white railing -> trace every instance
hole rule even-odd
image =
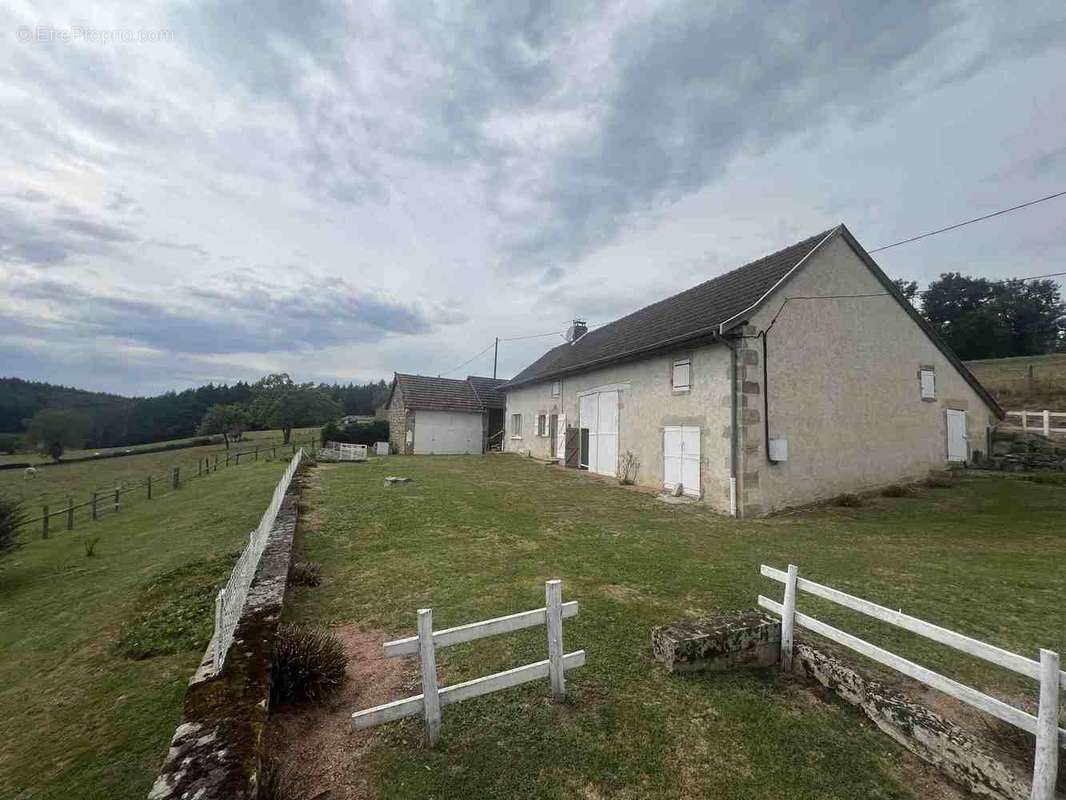
[[[233,638],[240,614],[263,552],[267,544],[279,510],[295,473],[299,467],[303,456],[302,447],[291,459],[289,465],[274,491],[271,502],[262,516],[257,528],[250,532],[249,541],[240,556],[225,587],[219,591],[216,597],[214,647],[214,664],[216,673],[220,671]]]
[[[1066,412],[1053,412],[1045,410],[1042,411],[1006,411],[1007,416],[1020,418],[1020,425],[1008,425],[1013,428],[1020,428],[1026,431],[1032,430],[1040,432],[1049,437],[1053,433],[1061,433],[1066,434],[1066,426],[1054,427],[1052,422],[1060,420],[1066,425]]]
[[[367,445],[361,444],[355,444],[330,441],[325,444],[324,450],[319,451],[319,458],[323,457],[328,460],[349,461],[366,461],[368,449]]]
[[[1059,687],[1066,687],[1066,673],[1060,671],[1059,654],[1041,648],[1039,662],[826,586],[798,577],[798,568],[791,564],[785,572],[762,564],[760,574],[785,584],[784,602],[780,603],[759,595],[758,605],[781,616],[781,662],[784,669],[791,669],[795,625],[804,628],[844,646],[1036,736],[1035,760],[1030,800],[1052,800],[1055,788],[1059,746],[1066,748],[1066,730],[1058,729]],[[1040,686],[1038,715],[1033,715],[903,658],[796,610],[796,595],[800,590],[919,635],[1038,681]]]
[[[389,657],[419,654],[423,694],[357,712],[352,715],[352,728],[358,730],[409,716],[423,715],[428,743],[432,747],[438,739],[441,722],[441,707],[543,678],[550,678],[554,700],[565,698],[565,671],[585,665],[585,650],[563,654],[562,619],[576,616],[579,610],[577,601],[563,603],[561,581],[552,580],[545,583],[546,607],[438,631],[432,631],[432,609],[418,610],[418,635],[385,643],[384,654]],[[548,659],[444,688],[437,688],[436,649],[541,625],[547,626]]]

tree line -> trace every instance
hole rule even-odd
[[[371,414],[387,395],[388,385],[384,380],[363,384],[320,384],[295,382],[285,373],[270,375],[254,383],[216,384],[145,398],[130,398],[13,378],[0,379],[0,432],[17,433],[24,443],[52,453],[75,447],[102,448],[133,445],[212,433],[223,434],[227,441],[246,430],[282,428],[287,442],[291,428],[317,425],[345,414]]]
[[[948,272],[931,282],[925,291],[920,291],[917,282],[898,279],[894,282],[905,298],[911,302],[959,357],[964,360],[986,359],[1038,355],[1066,351],[1066,306],[1061,299],[1059,284],[1049,279],[1030,281],[1015,280],[996,281],[964,275],[958,272]]]

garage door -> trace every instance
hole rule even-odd
[[[613,476],[617,475],[618,449],[618,410],[619,394],[617,390],[584,395],[579,398],[579,426],[588,431],[588,445],[584,454],[586,461],[583,465],[591,471],[602,475]]]
[[[482,449],[482,415],[478,413],[461,413],[419,410],[416,414],[415,425],[414,454],[453,454],[480,453]]]

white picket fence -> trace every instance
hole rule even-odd
[[[1006,411],[1008,417],[1020,418],[1020,424],[1016,425],[1008,423],[1006,427],[1017,428],[1027,431],[1037,431],[1048,437],[1054,433],[1066,434],[1066,426],[1054,427],[1053,422],[1058,423],[1060,420],[1066,425],[1066,412],[1053,412],[1045,410],[1042,411]]]
[[[1059,654],[1041,648],[1039,662],[829,587],[798,577],[798,567],[790,564],[786,572],[763,564],[760,574],[785,584],[784,602],[780,603],[760,595],[758,605],[781,616],[781,660],[783,668],[790,669],[793,657],[794,628],[798,626],[814,632],[1036,736],[1035,760],[1030,800],[1052,800],[1054,796],[1059,746],[1066,748],[1066,731],[1058,727],[1060,687],[1066,688],[1066,674],[1060,670]],[[903,658],[796,610],[796,595],[800,590],[906,630],[1038,681],[1040,686],[1038,715],[1033,715]]]
[[[257,528],[250,532],[249,541],[240,556],[225,587],[217,593],[215,608],[214,663],[216,673],[221,670],[233,638],[239,617],[261,557],[266,546],[278,512],[295,473],[299,467],[304,452],[301,447],[291,459],[289,465],[274,491],[271,502],[262,516]]]
[[[353,713],[352,728],[358,730],[409,716],[423,715],[428,743],[432,747],[438,739],[441,723],[441,707],[544,678],[550,678],[554,700],[565,698],[565,671],[585,665],[585,650],[564,654],[562,627],[563,619],[576,616],[579,610],[577,601],[562,603],[562,581],[550,580],[545,583],[546,607],[438,631],[432,631],[432,609],[419,609],[417,626],[418,635],[384,643],[384,655],[390,657],[419,654],[423,694]],[[548,659],[451,686],[438,689],[435,654],[437,649],[486,637],[534,627],[547,626]]]
[[[368,449],[367,445],[330,441],[325,444],[323,449],[318,452],[318,457],[322,459],[342,461],[366,461],[367,457]]]

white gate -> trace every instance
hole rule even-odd
[[[555,456],[561,464],[565,462],[566,430],[566,416],[561,413],[558,417],[556,439],[556,449]]]
[[[587,463],[581,465],[596,473],[612,477],[617,474],[618,452],[619,391],[613,390],[584,395],[579,398],[579,426],[588,430],[588,447],[586,455]]]
[[[966,411],[947,409],[946,414],[947,442],[947,462],[965,462],[968,457],[966,426]]]
[[[692,426],[666,426],[663,431],[664,477],[663,488],[670,492],[680,483],[684,494],[698,498],[701,492],[700,477],[700,428]]]

